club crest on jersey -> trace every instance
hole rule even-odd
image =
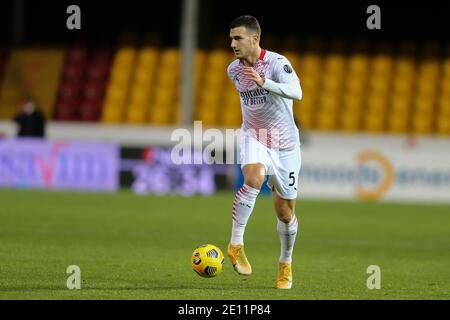
[[[293,70],[292,69],[289,65],[285,64],[283,68],[285,72],[290,74],[290,72],[291,74]]]

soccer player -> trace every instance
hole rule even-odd
[[[230,23],[231,46],[237,58],[228,66],[227,73],[239,92],[243,119],[240,138],[240,161],[245,183],[235,196],[232,212],[232,233],[227,252],[235,270],[242,275],[249,275],[253,272],[251,266],[245,255],[243,238],[245,229],[266,175],[269,175],[268,184],[272,191],[277,220],[277,230],[280,238],[281,248],[277,278],[277,288],[290,289],[292,285],[292,255],[298,227],[298,221],[295,214],[295,204],[297,196],[297,187],[301,161],[299,133],[293,117],[293,99],[300,100],[302,96],[300,81],[288,60],[280,54],[260,48],[261,29],[257,19],[252,16],[246,15],[237,18]]]

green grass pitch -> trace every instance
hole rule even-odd
[[[210,197],[138,196],[126,191],[111,194],[99,193],[0,190],[0,299],[343,299],[450,299],[450,205],[387,204],[326,201],[299,201],[297,208],[300,226],[293,259],[294,286],[292,290],[275,290],[279,243],[271,198],[260,196],[247,227],[246,236],[246,251],[253,268],[253,275],[247,279],[237,275],[226,257],[223,273],[216,278],[203,279],[190,269],[190,256],[196,246],[206,243],[215,244],[225,251],[230,236],[232,193],[220,193]],[[70,265],[78,265],[81,269],[81,290],[68,290],[66,269]],[[366,272],[368,265],[378,265],[381,269],[381,289],[368,290],[365,282],[369,276]]]

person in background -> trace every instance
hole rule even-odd
[[[15,116],[14,121],[18,124],[19,128],[17,136],[20,137],[38,137],[45,138],[45,117],[42,111],[38,107],[35,102],[31,97],[25,98],[20,107],[20,112]]]

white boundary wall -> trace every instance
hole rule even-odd
[[[312,198],[354,199],[426,202],[443,202],[450,203],[450,138],[431,136],[410,137],[405,135],[379,135],[307,132],[302,134],[302,168],[300,176],[299,197]],[[47,124],[47,135],[50,140],[67,140],[105,142],[113,142],[128,146],[172,146],[178,143],[170,140],[172,132],[179,127],[119,126],[66,123],[59,122]],[[17,129],[12,122],[0,122],[0,135],[14,137]],[[188,128],[192,134],[193,129]]]

